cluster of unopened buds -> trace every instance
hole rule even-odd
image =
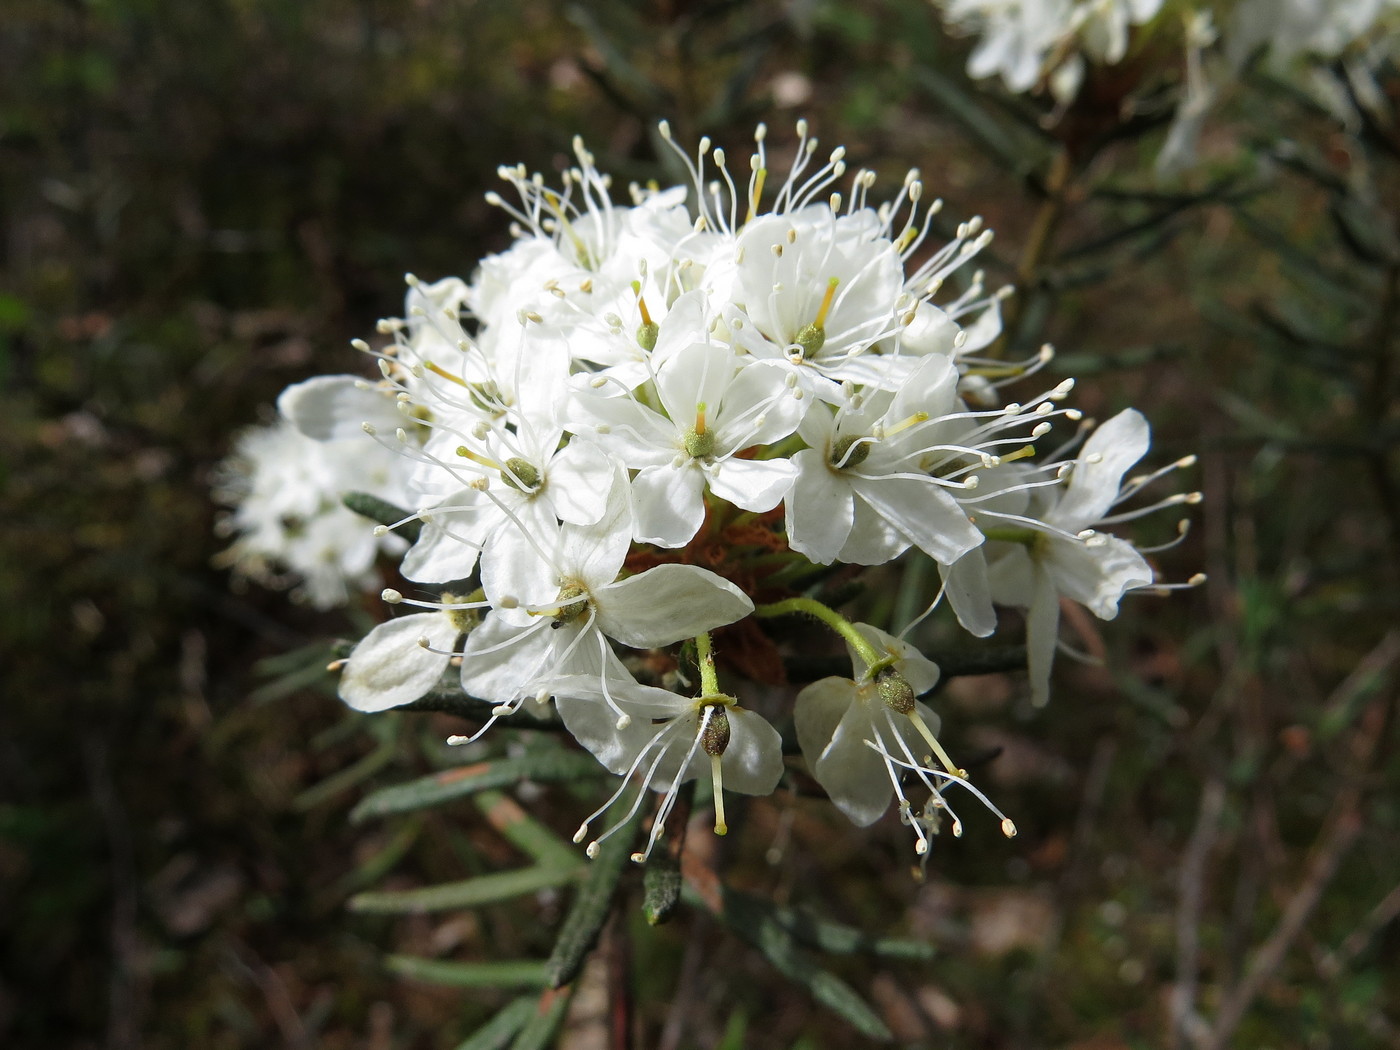
[[[1031,697],[1046,700],[1063,596],[1109,619],[1126,591],[1163,589],[1140,548],[1104,529],[1196,498],[1192,493],[1139,502],[1138,494],[1185,461],[1124,481],[1150,444],[1146,421],[1130,409],[1095,428],[1066,403],[1070,379],[1011,404],[999,392],[1049,363],[1049,348],[1017,363],[995,355],[1004,290],[989,292],[968,265],[991,237],[974,218],[936,248],[932,231],[939,208],[912,171],[890,202],[871,206],[872,171],[848,171],[842,148],[822,155],[802,122],[786,177],[772,178],[763,126],[740,173],[704,138],[692,155],[661,134],[690,172],[690,187],[632,188],[625,206],[580,141],[558,189],[519,166],[500,169],[515,195],[490,199],[513,218],[514,245],[482,262],[471,280],[409,281],[405,318],[381,322],[379,345],[354,344],[378,363],[380,379],[327,375],[290,387],[278,402],[282,416],[315,441],[360,441],[368,465],[383,448],[396,452],[406,517],[373,531],[417,530],[399,570],[415,587],[383,591],[386,603],[413,608],[372,628],[344,662],[339,695],[359,711],[380,711],[419,700],[450,676],[490,714],[480,732],[529,705],[552,705],[566,730],[622,782],[577,832],[589,852],[637,813],[652,789],[662,794],[640,862],[654,849],[683,783],[712,779],[717,833],[726,831],[725,793],[770,794],[786,773],[779,724],[791,724],[810,773],[855,824],[872,824],[896,801],[922,855],[941,824],[963,831],[951,804],[961,789],[993,812],[1008,837],[1016,830],[939,744],[937,716],[919,700],[939,679],[939,668],[901,637],[943,602],[973,636],[992,634],[998,605],[1024,609]],[[914,624],[853,623],[811,595],[841,566],[882,566],[916,547],[937,565],[942,579]],[[797,615],[817,620],[846,643],[851,674],[809,683],[783,711],[782,660],[770,624]],[[1048,456],[1037,450],[1062,420],[1070,425]],[[934,302],[956,270],[962,292]]]

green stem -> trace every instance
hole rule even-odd
[[[843,638],[867,665],[867,675],[877,670],[879,665],[891,663],[889,657],[878,650],[856,630],[853,624],[828,607],[812,598],[800,596],[756,607],[755,612],[758,616],[769,617],[803,614],[812,616],[820,620]]]
[[[701,632],[695,639],[699,669],[701,678],[701,696],[714,696],[720,693],[714,659],[712,639],[709,632]]]

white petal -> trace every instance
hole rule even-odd
[[[450,656],[428,651],[419,645],[419,639],[426,637],[434,648],[448,650],[454,645],[459,633],[446,615],[438,611],[398,617],[376,626],[354,647],[339,683],[339,694],[348,705],[360,711],[377,712],[410,703],[426,694],[439,680],[448,666]]]
[[[619,472],[613,482],[602,517],[590,525],[565,524],[559,529],[560,541],[559,568],[567,575],[575,577],[592,588],[612,583],[623,566],[630,545],[632,508],[627,485]]]
[[[922,655],[915,646],[880,629],[866,623],[855,623],[855,630],[880,652],[897,660],[896,668],[909,684],[916,695],[921,695],[932,689],[939,680],[940,670],[936,664]],[[864,664],[848,644],[848,650],[854,667],[863,672]]]
[[[575,438],[549,461],[545,493],[561,521],[584,525],[596,523],[604,514],[612,487],[617,477],[617,467],[601,448],[582,438]]]
[[[642,749],[655,737],[657,730],[651,719],[673,717],[688,709],[690,702],[666,691],[638,685],[623,671],[624,679],[610,679],[609,688],[614,700],[633,717],[631,723],[619,730],[617,713],[604,699],[601,680],[598,676],[569,676],[552,683],[556,706],[569,732],[607,768],[616,775],[624,773]],[[655,705],[645,708],[637,706],[631,701],[648,698],[651,693],[665,695]]]
[[[764,512],[772,509],[780,503],[790,487],[796,474],[796,467],[787,460],[746,460],[735,457],[726,460],[710,475],[709,484],[714,494],[743,509],[755,512]]]
[[[608,636],[634,648],[651,648],[666,645],[739,620],[753,611],[753,603],[736,585],[708,570],[693,565],[663,564],[594,592],[599,627]]]
[[[423,523],[418,539],[405,556],[401,569],[404,576],[412,581],[441,583],[469,578],[476,565],[480,551],[472,544],[484,544],[505,519],[493,504],[481,501],[479,506],[465,512],[443,512],[436,520]],[[465,490],[445,499],[446,506],[464,506],[473,503],[479,495],[475,490]]]
[[[678,431],[684,433],[693,428],[697,419],[697,405],[706,404],[707,420],[713,420],[718,416],[722,400],[735,372],[737,357],[726,347],[696,342],[677,353],[658,372],[656,379],[657,391],[668,415]]]
[[[558,595],[560,580],[557,551],[563,542],[552,513],[538,501],[516,499],[511,509],[515,520],[505,519],[491,536],[480,560],[480,579],[487,598],[495,605],[508,597],[529,604],[551,603]],[[549,558],[542,556],[541,551],[553,556]]]
[[[1132,545],[1116,537],[1101,535],[1093,545],[1056,539],[1049,543],[1045,566],[1060,593],[1085,605],[1103,620],[1115,618],[1121,597],[1127,590],[1148,585],[1153,579],[1151,570],[1144,558]]]
[[[910,545],[909,541],[864,500],[858,498],[854,501],[854,522],[849,536],[838,557],[840,561],[863,565],[874,565],[886,563],[904,552]]]
[[[797,400],[785,385],[786,369],[776,364],[760,362],[742,368],[724,390],[719,407],[712,405],[718,450],[723,453],[758,445],[772,444],[793,433],[806,413],[808,402]]]
[[[888,808],[893,792],[882,758],[865,743],[875,737],[870,718],[879,716],[879,711],[873,709],[879,701],[854,702],[847,710],[812,772],[837,807],[858,826],[866,826],[878,820]]]
[[[798,693],[794,709],[794,721],[799,744],[809,769],[813,768],[831,740],[837,727],[849,707],[857,701],[855,681],[847,678],[829,677],[807,685]]]
[[[898,426],[915,413],[922,412],[934,419],[956,412],[959,408],[957,396],[958,370],[951,358],[943,355],[930,355],[922,360],[897,392],[886,414],[887,424]],[[924,444],[928,440],[915,431],[917,443]]]
[[[1123,475],[1146,454],[1150,443],[1150,431],[1146,419],[1136,410],[1127,408],[1098,427],[1090,436],[1072,471],[1063,496],[1046,520],[1070,532],[1076,532],[1095,523],[1105,516],[1119,492]]]
[[[850,536],[855,518],[853,493],[845,477],[827,467],[824,446],[798,451],[791,460],[799,472],[787,496],[785,516],[789,545],[817,564],[828,564],[835,560]]]
[[[757,796],[770,794],[777,785],[784,771],[781,736],[775,728],[755,712],[736,707],[729,707],[727,713],[731,733],[729,743],[721,758],[721,766],[724,790]]]
[[[609,396],[586,385],[587,375],[574,376],[574,388],[568,410],[569,430],[577,434],[586,434],[628,467],[637,468],[668,462],[680,448],[676,425],[658,413],[641,405],[630,396]]]
[[[976,637],[987,637],[995,631],[997,619],[992,604],[991,591],[986,560],[982,550],[978,548],[968,553],[949,566],[939,566],[943,578],[946,595],[961,625]]]
[[[852,482],[857,494],[915,545],[941,563],[950,564],[983,542],[983,535],[969,520],[960,505],[937,482],[911,478],[862,479]]]
[[[594,626],[585,626],[583,620],[563,624],[557,630],[547,618],[538,617],[525,626],[515,623],[494,612],[469,635],[463,652],[462,685],[469,694],[500,703],[507,703],[535,693],[564,675],[587,675],[596,679],[606,672],[626,677],[625,672]]]
[[[372,387],[366,379],[350,375],[318,376],[286,388],[278,398],[278,411],[305,435],[319,441],[351,439],[369,440],[361,425],[367,421],[392,434],[394,428],[403,424],[393,397]]]
[[[1025,546],[1018,543],[992,542],[987,544],[988,576],[993,600],[1000,605],[1027,608],[1031,605],[1035,586],[1034,564]]]
[[[631,497],[635,522],[635,538],[640,542],[671,548],[681,547],[690,541],[699,529],[704,517],[703,498],[705,479],[698,465],[688,462],[678,468],[670,464],[642,469],[631,483]]]

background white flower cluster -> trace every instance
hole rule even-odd
[[[375,712],[419,700],[450,673],[466,693],[491,703],[489,724],[528,703],[554,703],[567,729],[623,782],[578,836],[615,804],[637,812],[650,786],[665,795],[643,858],[657,839],[681,783],[710,775],[722,832],[724,790],[768,794],[784,773],[782,741],[756,683],[746,681],[710,633],[746,619],[805,613],[825,622],[848,644],[853,671],[803,688],[790,714],[809,769],[849,818],[867,825],[896,799],[922,853],[943,819],[962,832],[945,793],[960,786],[991,806],[937,742],[937,716],[915,698],[936,685],[939,669],[901,637],[913,624],[853,624],[806,593],[828,565],[884,565],[915,547],[938,564],[943,586],[927,596],[930,611],[945,598],[964,629],[983,637],[997,628],[996,606],[1024,609],[1032,699],[1046,701],[1062,597],[1111,619],[1125,592],[1160,586],[1142,550],[1106,529],[1197,496],[1173,494],[1127,511],[1122,505],[1178,465],[1124,480],[1150,444],[1146,420],[1130,409],[1094,428],[1067,404],[1073,380],[1038,387],[1020,402],[1002,394],[1050,362],[1048,347],[1025,362],[999,356],[1001,290],[989,292],[968,265],[991,237],[974,218],[940,244],[932,231],[940,208],[912,171],[889,202],[870,204],[873,171],[848,171],[843,148],[823,153],[802,123],[787,176],[771,179],[765,128],[739,171],[706,139],[693,154],[671,145],[690,170],[690,187],[631,188],[623,206],[581,141],[558,189],[520,168],[500,169],[515,197],[491,199],[513,217],[514,245],[483,261],[471,280],[410,281],[404,317],[380,323],[377,379],[325,375],[287,389],[278,404],[285,423],[264,440],[250,492],[283,491],[289,504],[332,483],[400,503],[418,535],[399,567],[415,591],[384,590],[384,600],[420,609],[374,627],[348,657],[339,692],[356,709]],[[338,548],[346,578],[359,578],[364,549],[395,526],[347,528],[338,509],[320,524],[298,503],[301,529],[347,530]],[[258,522],[287,512],[262,496],[246,501],[234,523],[261,537]],[[296,545],[286,531],[285,563],[300,568]],[[638,650],[656,653],[640,681]]]
[[[1372,75],[1400,46],[1400,0],[1248,0],[1232,5],[1202,1],[1169,6],[1161,0],[932,0],[950,30],[977,38],[967,62],[967,75],[977,79],[996,76],[1014,94],[1047,92],[1057,105],[1051,123],[1075,103],[1091,68],[1116,66],[1148,48],[1176,50],[1180,63],[1180,89],[1172,123],[1155,165],[1159,174],[1177,173],[1194,163],[1196,143],[1208,115],[1223,94],[1256,59],[1276,77],[1294,80],[1347,125],[1359,121],[1358,107],[1377,112],[1384,110],[1383,93]],[[1142,100],[1148,111],[1161,108],[1160,97]],[[1122,99],[1125,112],[1137,108],[1137,102]],[[1121,83],[1108,90],[1122,93]]]

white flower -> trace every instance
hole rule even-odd
[[[592,677],[564,677],[550,683],[559,711],[571,733],[611,771],[624,777],[615,793],[580,826],[574,841],[581,842],[588,836],[590,826],[620,799],[635,776],[642,784],[628,812],[587,848],[591,857],[611,831],[625,824],[640,806],[647,786],[663,794],[646,848],[633,855],[634,861],[644,861],[657,841],[682,784],[708,773],[713,778],[716,813],[716,833],[725,835],[724,790],[753,795],[769,795],[775,788],[784,770],[781,736],[764,718],[725,695],[684,697],[663,689],[641,685],[630,678],[605,684]],[[613,703],[635,716],[620,729],[608,712]]]
[[[986,511],[984,517],[1002,519],[1025,527],[1013,543],[1004,544],[991,568],[992,595],[998,602],[1027,608],[1027,647],[1032,701],[1039,706],[1048,701],[1050,671],[1058,636],[1060,596],[1082,603],[1103,620],[1115,618],[1123,594],[1153,584],[1153,572],[1141,553],[1130,542],[1099,531],[1095,527],[1138,516],[1142,511],[1116,517],[1108,514],[1112,507],[1137,491],[1145,481],[1123,486],[1123,474],[1146,453],[1150,443],[1149,427],[1140,413],[1129,408],[1095,429],[1069,474],[1067,486],[1038,490],[1048,505],[1033,517]],[[1197,493],[1172,497],[1157,506],[1198,501]]]
[[[1235,64],[1242,65],[1258,48],[1265,47],[1270,63],[1281,69],[1302,54],[1327,59],[1335,57],[1372,32],[1383,19],[1400,13],[1400,2],[1389,0],[1243,0],[1234,11],[1226,33],[1227,50]]]
[[[338,687],[339,695],[350,706],[363,712],[377,712],[410,703],[420,698],[437,685],[447,670],[458,640],[476,626],[475,610],[482,604],[445,593],[438,611],[411,614],[390,619],[374,627],[353,649],[345,665]],[[397,602],[404,600],[397,592],[388,591],[385,596]]]
[[[915,697],[934,688],[940,670],[909,644],[867,624],[855,624],[856,631],[883,655],[883,665],[873,672],[849,645],[856,679],[830,677],[808,685],[798,695],[794,712],[798,739],[810,771],[842,812],[860,827],[871,824],[885,813],[892,797],[898,797],[901,814],[907,821],[911,808],[902,783],[904,771],[912,771],[941,808],[948,809],[942,792],[949,785],[965,786],[1002,818],[1004,833],[1014,834],[1014,826],[967,782],[966,772],[955,767],[935,738],[940,719]],[[917,839],[917,853],[924,854],[929,846],[920,823],[912,823]],[[961,834],[961,824],[949,808],[955,837]],[[939,765],[924,757],[932,747]]]
[[[397,537],[376,537],[374,523],[344,507],[342,497],[352,491],[366,492],[393,503],[402,493],[398,458],[374,445],[361,432],[351,439],[318,441],[305,436],[285,418],[272,426],[250,429],[240,437],[233,455],[221,466],[218,496],[235,507],[220,527],[237,537],[220,559],[243,574],[271,584],[283,583],[277,572],[288,571],[301,581],[297,595],[322,609],[344,604],[352,592],[374,588],[373,567],[378,554],[400,552],[405,545]]]
[[[959,32],[979,34],[981,38],[969,59],[968,72],[974,79],[999,74],[1010,91],[1023,94],[1046,83],[1061,104],[1069,103],[1078,92],[1084,73],[1085,59],[1104,65],[1115,65],[1125,57],[1130,29],[1150,22],[1162,8],[1162,0],[934,0],[948,23]]]
[[[468,692],[509,705],[537,692],[544,680],[575,674],[602,677],[618,667],[607,639],[640,649],[664,646],[736,621],[753,611],[753,603],[738,587],[708,570],[689,565],[663,564],[633,576],[619,578],[631,541],[630,513],[623,488],[617,485],[604,518],[592,525],[565,524],[529,537],[528,543],[508,547],[497,544],[482,569],[483,588],[494,609],[482,627],[472,633],[464,650],[463,683]],[[625,711],[613,711],[618,720],[625,721]]]
[[[750,447],[768,445],[792,433],[804,410],[778,366],[761,362],[746,365],[727,348],[696,341],[660,365],[654,384],[664,415],[634,398],[592,396],[586,391],[575,395],[574,406],[579,416],[592,421],[596,441],[626,466],[639,470],[631,485],[636,539],[670,548],[683,546],[695,535],[704,517],[703,497],[705,489],[743,509],[762,513],[778,505],[794,477],[794,467],[785,460],[743,459],[737,454]]]
[[[799,433],[811,447],[792,456],[798,475],[786,506],[789,543],[818,564],[837,560],[874,565],[894,558],[912,542],[942,564],[951,564],[982,542],[982,536],[948,490],[962,485],[929,475],[923,462],[934,450],[943,451],[940,420],[961,408],[957,395],[958,372],[948,357],[933,355],[924,359],[899,393],[856,396],[832,413],[821,406],[806,415]]]

